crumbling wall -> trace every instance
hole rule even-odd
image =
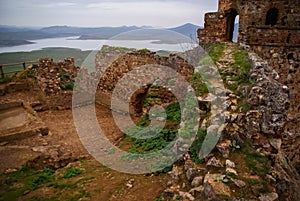
[[[275,79],[285,86],[289,93],[290,107],[286,120],[286,124],[273,130],[278,134],[283,136],[283,144],[282,148],[292,163],[296,164],[300,162],[299,155],[299,151],[300,145],[299,141],[300,137],[300,131],[299,127],[300,121],[300,71],[299,67],[300,63],[300,0],[293,1],[289,0],[258,1],[252,0],[245,1],[241,0],[219,0],[219,5],[218,12],[205,14],[205,25],[204,29],[198,29],[198,35],[200,44],[212,41],[232,41],[231,34],[234,25],[232,20],[238,13],[239,17],[239,33],[238,42],[257,54],[268,62],[270,69],[275,70],[272,74],[276,74]],[[261,117],[260,113],[253,114],[252,120],[255,121]],[[270,91],[268,96],[275,96],[271,93],[273,89],[266,86]],[[272,119],[268,119],[272,125]],[[269,100],[271,105],[273,100]],[[260,110],[265,111],[262,107]]]
[[[191,78],[193,74],[193,67],[186,61],[180,57],[176,55],[171,55],[168,57],[161,57],[155,54],[155,52],[131,52],[124,54],[118,54],[118,52],[110,52],[100,51],[96,56],[97,71],[101,72],[101,78],[99,82],[98,87],[99,91],[101,91],[101,95],[105,94],[110,98],[115,87],[122,77],[127,73],[138,67],[151,64],[170,67],[172,69],[177,72],[187,80]],[[147,86],[142,86],[135,92],[131,98],[130,104],[130,108],[132,112],[136,115],[142,115],[142,107],[148,91],[151,85],[145,85]],[[157,72],[150,72],[148,75],[143,72],[136,75],[131,82],[128,82],[126,87],[119,91],[120,99],[129,95],[129,89],[133,89],[136,84],[140,83],[144,80],[150,79],[150,77],[157,76]],[[176,101],[175,96],[168,89],[164,87],[160,87],[160,90],[155,92],[157,92],[156,96],[160,98],[162,104]],[[107,57],[114,57],[113,63],[107,68],[103,63]],[[168,74],[163,77],[168,77]],[[101,98],[97,100],[101,101]]]
[[[75,66],[74,58],[68,58],[63,61],[56,62],[49,58],[44,58],[40,60],[38,65],[29,69],[30,73],[35,75],[37,84],[41,91],[42,91],[41,95],[44,102],[38,103],[40,110],[53,109],[64,109],[72,107],[72,91],[75,79],[79,68]]]
[[[75,65],[74,60],[73,58],[68,58],[63,61],[58,62],[54,62],[53,59],[46,58],[44,59],[40,59],[38,66],[36,67],[37,75],[37,80],[41,90],[47,94],[56,94],[60,92],[62,88],[66,87],[68,86],[64,86],[65,84],[70,83],[70,84],[74,82],[77,74],[78,69]]]
[[[300,25],[299,5],[300,1],[298,0],[293,1],[287,0],[263,1],[259,1],[251,0],[247,1],[237,0],[219,0],[219,5],[218,12],[205,14],[205,24],[204,29],[198,29],[198,37],[201,44],[210,41],[232,41],[232,34],[234,26],[234,18],[239,14],[239,42],[249,45],[262,44],[260,45],[295,46],[299,47],[300,43],[300,39],[299,35]],[[274,8],[276,12],[272,12]]]

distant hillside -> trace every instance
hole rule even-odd
[[[132,33],[126,33],[123,35],[117,37],[118,39],[129,40],[158,40],[162,42],[162,41],[168,43],[176,43],[176,38],[180,37],[179,35],[175,36],[175,34],[171,34],[174,36],[170,38],[169,39],[170,33],[164,31],[164,30],[176,32],[186,36],[190,39],[196,40],[197,38],[197,30],[201,27],[190,23],[188,23],[177,27],[164,29],[151,29],[151,27],[147,27],[146,30],[143,26],[139,31]],[[111,30],[107,32],[94,34],[87,35],[83,35],[78,39],[106,39],[111,37],[105,37],[106,35],[104,34],[108,33],[113,34],[110,36],[115,36],[121,33],[123,33],[128,31],[139,30],[137,29],[133,29],[131,30],[125,30],[113,35],[114,31],[117,31],[115,30]]]
[[[0,46],[11,46],[27,44],[31,43],[30,40],[35,40],[40,39],[61,37],[76,36],[81,36],[77,39],[83,40],[90,39],[108,39],[119,34],[135,30],[139,30],[152,27],[140,26],[142,27],[132,26],[110,27],[84,28],[86,27],[57,26],[46,27],[39,29],[35,28],[31,28],[0,25]],[[190,38],[196,39],[197,30],[199,26],[188,23],[181,26],[167,29],[166,30],[174,31],[184,35]],[[144,35],[140,40],[152,39],[157,39],[159,36],[152,36],[148,34]],[[132,38],[131,36],[130,40],[139,40],[138,38]]]
[[[186,23],[188,24],[185,24],[181,26],[173,28],[171,28],[168,30],[174,31],[189,37],[193,39],[194,40],[198,39],[197,38],[197,30],[202,27],[190,23]]]

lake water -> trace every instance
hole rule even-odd
[[[74,48],[84,50],[98,50],[104,45],[124,47],[141,49],[146,48],[153,51],[164,50],[169,51],[180,52],[185,51],[192,48],[195,44],[184,43],[180,44],[159,44],[151,43],[154,41],[148,40],[75,40],[79,37],[65,37],[61,38],[53,38],[37,40],[30,41],[35,43],[31,44],[9,47],[0,47],[0,53],[11,52],[28,52],[45,48],[50,47],[59,47]]]

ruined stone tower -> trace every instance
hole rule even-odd
[[[296,47],[300,47],[300,39],[299,35],[300,29],[300,0],[219,0],[219,5],[218,12],[208,13],[205,16],[205,25],[204,29],[198,29],[198,36],[200,43],[211,41],[232,41],[236,16],[239,16],[239,31],[238,42],[252,46],[275,46]]]

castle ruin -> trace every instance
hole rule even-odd
[[[269,66],[279,74],[277,80],[289,88],[290,106],[287,123],[285,127],[283,146],[284,151],[290,160],[294,163],[299,162],[298,154],[300,145],[299,141],[300,137],[299,125],[300,119],[300,31],[300,0],[219,0],[218,12],[206,13],[204,28],[198,30],[198,36],[200,45],[210,42],[233,42],[234,36],[238,25],[238,34],[237,43],[253,51],[268,62]]]
[[[205,16],[205,25],[204,29],[198,29],[198,36],[200,43],[211,41],[219,41],[221,42],[232,41],[236,17],[239,16],[239,29],[238,42],[254,47],[261,46],[269,46],[295,48],[300,47],[300,39],[299,35],[300,27],[300,13],[299,0],[261,0],[257,1],[253,0],[219,0],[219,5],[218,12],[208,13]]]

